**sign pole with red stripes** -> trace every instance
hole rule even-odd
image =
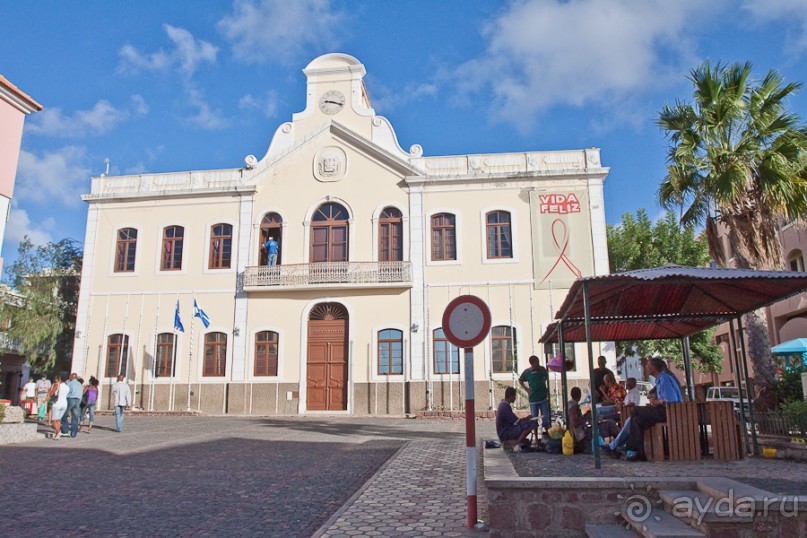
[[[476,524],[478,515],[477,506],[477,483],[474,381],[474,362],[473,347],[483,341],[490,331],[491,317],[488,307],[480,298],[468,294],[452,300],[443,312],[442,325],[447,340],[464,351],[465,389],[466,460],[467,520],[467,525],[470,529]]]

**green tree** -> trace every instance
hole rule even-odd
[[[653,224],[644,209],[639,209],[635,215],[625,213],[619,226],[607,226],[607,237],[611,272],[621,272],[660,266],[671,263],[688,266],[702,266],[710,260],[706,243],[695,236],[694,227],[680,227],[675,214],[669,210],[665,213],[664,218]],[[641,357],[664,356],[679,366],[683,365],[680,340],[617,341],[616,351],[620,364],[628,356],[636,354]],[[719,348],[712,343],[714,330],[708,330],[694,335],[690,340],[690,347],[693,358],[693,367],[703,372],[721,372],[722,357]]]
[[[6,278],[12,292],[5,293],[0,305],[0,318],[6,328],[6,336],[19,344],[20,352],[34,369],[63,371],[69,368],[72,352],[82,259],[82,252],[75,241],[68,239],[35,247],[29,238],[25,237],[18,247],[18,256],[15,262],[6,268]]]
[[[713,66],[707,61],[691,71],[689,79],[693,86],[692,104],[678,101],[674,106],[665,106],[659,114],[658,124],[665,130],[670,143],[667,173],[659,188],[659,200],[664,207],[681,210],[681,224],[704,226],[712,259],[724,266],[730,257],[739,268],[780,269],[784,265],[777,229],[779,222],[807,216],[807,129],[797,115],[788,111],[785,101],[801,87],[800,83],[787,83],[772,69],[759,81],[752,81],[750,63]],[[766,321],[762,310],[746,315],[749,341],[749,353],[754,367],[756,383],[761,389],[770,389],[775,385],[774,368],[771,359]],[[726,251],[719,235],[719,224],[727,233],[730,252]]]

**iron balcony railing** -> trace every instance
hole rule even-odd
[[[394,262],[326,262],[303,264],[288,264],[272,266],[255,266],[246,268],[243,283],[245,290],[263,290],[270,288],[345,287],[407,287],[411,285],[411,263],[404,261]]]

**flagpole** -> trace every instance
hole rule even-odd
[[[177,326],[181,324],[181,320],[178,320],[179,306],[179,293],[177,293],[175,299],[176,305],[173,335],[173,347],[171,361],[171,371],[169,379],[169,403],[168,407],[169,411],[173,411],[175,406],[175,393],[176,359],[178,355],[177,345],[178,347],[178,331]],[[184,329],[180,332],[184,332]]]
[[[128,348],[130,343],[126,330],[129,312],[130,295],[127,292],[127,299],[122,331],[120,357],[118,367],[118,375],[123,375],[128,377],[128,357],[130,353]]]
[[[193,314],[190,323],[189,348],[189,368],[188,375],[187,398],[187,411],[190,412],[191,408],[191,372],[192,366],[193,344],[193,335],[194,331]],[[193,294],[194,305],[195,303],[195,291]]]
[[[154,394],[155,384],[156,364],[158,349],[159,318],[161,303],[161,295],[158,293],[158,302],[155,320],[154,341],[154,345],[152,357],[152,363],[149,404],[149,411],[153,411],[154,407]]]

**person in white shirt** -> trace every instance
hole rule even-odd
[[[61,419],[67,408],[67,395],[69,392],[69,388],[66,383],[62,382],[61,377],[57,375],[55,378],[54,383],[51,389],[50,396],[57,398],[52,407],[51,412],[52,427],[54,428],[54,433],[51,437],[55,440],[61,439]]]
[[[131,390],[128,385],[124,381],[124,375],[119,375],[116,382],[112,388],[112,402],[115,407],[116,421],[116,428],[117,432],[122,432],[124,411],[126,407],[131,406],[132,402]]]
[[[36,383],[37,400],[38,408],[38,417],[40,421],[44,420],[47,412],[48,396],[51,387],[51,383],[47,378],[44,372]]]
[[[24,393],[24,399],[28,400],[36,398],[36,384],[33,380],[33,378],[29,378],[28,382],[24,385],[23,389]]]
[[[635,377],[630,377],[626,379],[626,385],[627,393],[624,400],[623,405],[640,405],[640,394],[639,390],[637,386],[637,381]]]

